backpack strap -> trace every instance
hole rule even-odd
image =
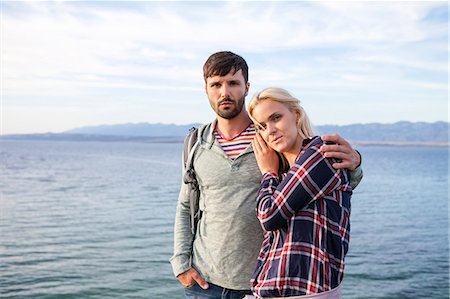
[[[198,128],[194,127],[193,127],[189,129],[189,134],[185,137],[184,141],[184,145],[183,158],[185,169],[189,163],[190,165],[191,163],[191,158],[189,157],[192,149],[194,146],[197,140],[197,136]]]
[[[189,132],[184,141],[183,162],[184,160],[185,172],[183,178],[184,183],[188,185],[189,191],[188,189],[189,195],[188,193],[190,204],[190,219],[191,233],[195,236],[196,228],[197,224],[201,216],[201,213],[199,207],[199,197],[200,195],[198,182],[196,178],[193,163],[195,151],[199,144],[197,141],[199,128],[192,127]]]

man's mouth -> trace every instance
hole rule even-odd
[[[227,99],[225,100],[223,100],[219,102],[219,106],[229,106],[234,104],[234,101]]]

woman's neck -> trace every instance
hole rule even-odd
[[[294,145],[291,150],[284,152],[283,153],[286,158],[286,160],[288,161],[290,168],[294,164],[299,154],[302,149],[303,142],[304,138],[299,134]]]

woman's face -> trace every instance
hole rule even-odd
[[[261,127],[257,126],[258,131],[269,146],[280,153],[291,153],[297,155],[300,149],[302,139],[298,133],[297,124],[297,114],[288,109],[285,104],[271,100],[263,100],[252,110],[252,117],[261,124]]]

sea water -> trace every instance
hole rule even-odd
[[[16,141],[1,140],[0,148],[0,298],[183,298],[183,289],[173,276],[169,260],[172,253],[174,216],[181,177],[180,171],[182,143]],[[358,148],[363,156],[364,179],[354,192],[352,199],[350,249],[347,256],[343,289],[344,298],[449,298],[448,173],[448,148],[366,146]]]

